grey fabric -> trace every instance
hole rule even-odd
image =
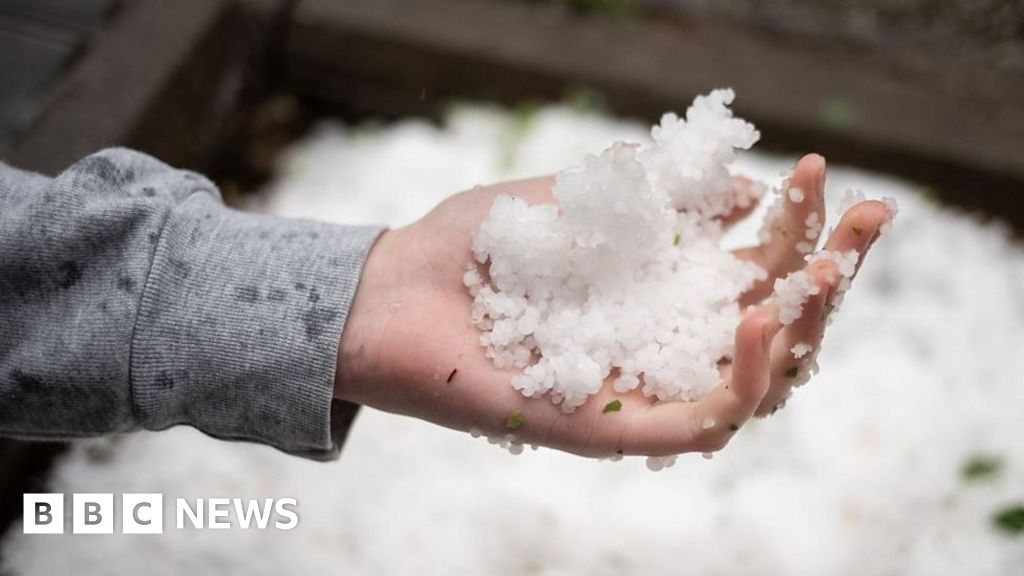
[[[52,179],[0,164],[0,435],[27,438],[75,438],[143,428],[157,430],[184,423],[216,437],[266,443],[287,452],[319,459],[335,458],[357,406],[332,401],[338,345],[364,262],[380,228],[343,226],[245,213],[224,207],[214,184],[198,174],[171,168],[144,154],[113,148],[89,156]]]

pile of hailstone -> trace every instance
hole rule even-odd
[[[553,192],[560,208],[552,204],[530,205],[521,198],[499,195],[472,242],[475,259],[464,279],[473,297],[472,320],[482,331],[481,341],[497,368],[520,368],[511,384],[527,396],[547,395],[569,413],[599,391],[607,377],[614,376],[614,389],[622,394],[642,385],[643,394],[663,400],[695,401],[719,382],[718,362],[733,355],[734,333],[742,313],[737,299],[767,272],[755,264],[740,260],[719,246],[724,230],[718,218],[746,205],[765,188],[758,184],[738,193],[729,169],[739,149],[749,149],[760,137],[753,125],[732,115],[733,91],[724,88],[696,98],[683,118],[670,113],[663,116],[648,145],[616,144],[597,156],[586,157],[582,166],[559,173]],[[800,271],[775,285],[783,322],[795,320],[808,296],[818,290],[807,274]],[[808,222],[808,241],[816,244],[820,223]]]

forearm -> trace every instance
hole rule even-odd
[[[59,438],[95,435],[138,428],[159,429],[186,423],[214,436],[263,442],[290,452],[323,459],[335,455],[355,406],[335,406],[334,422],[331,415],[338,345],[365,258],[379,230],[347,227],[243,213],[225,208],[213,184],[196,174],[172,169],[142,154],[112,149],[87,158],[53,180],[0,166],[0,395],[0,433],[14,436]]]

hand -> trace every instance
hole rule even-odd
[[[412,416],[459,430],[475,430],[498,437],[512,432],[520,442],[547,446],[587,456],[636,455],[662,456],[694,451],[719,451],[751,416],[770,413],[785,398],[794,381],[793,370],[806,371],[815,351],[796,361],[789,349],[799,341],[818,348],[824,328],[824,316],[841,278],[833,262],[819,261],[806,268],[822,289],[805,304],[802,317],[784,328],[769,298],[774,280],[806,264],[795,245],[804,238],[806,216],[815,211],[824,224],[825,159],[812,154],[798,161],[790,185],[804,190],[806,198],[799,204],[786,199],[784,214],[774,223],[768,243],[736,251],[736,256],[756,262],[768,271],[769,279],[754,286],[740,302],[750,307],[737,329],[734,360],[721,365],[722,383],[699,401],[657,403],[636,390],[624,395],[616,394],[607,381],[601,392],[568,415],[546,397],[526,398],[508,383],[514,373],[496,369],[479,343],[480,332],[470,321],[471,298],[461,280],[472,258],[471,239],[499,193],[517,196],[531,204],[554,203],[551,177],[504,183],[463,192],[448,199],[415,224],[384,233],[369,255],[341,340],[335,397],[391,412]],[[825,249],[837,251],[857,250],[864,255],[890,214],[881,202],[869,201],[850,208],[828,240]],[[753,207],[725,216],[725,225],[741,220]],[[622,402],[620,411],[604,413],[603,408],[614,399]],[[522,425],[512,430],[509,425],[511,415],[522,415]],[[738,177],[737,188],[750,183]]]

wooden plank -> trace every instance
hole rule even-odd
[[[64,27],[91,30],[102,29],[107,23],[108,19],[130,0],[0,0],[0,14],[6,14],[28,19],[32,19]]]
[[[78,37],[55,33],[50,30],[39,31],[28,29],[19,22],[13,22],[10,18],[0,15],[0,142],[7,142],[20,130],[26,126],[37,110],[40,96],[72,58],[78,47]]]
[[[992,75],[986,85],[970,92],[948,90],[944,77],[971,74],[964,62],[950,63],[940,76],[920,64],[923,55],[894,57],[881,50],[869,50],[839,42],[778,35],[736,24],[707,22],[700,25],[576,14],[554,7],[488,0],[300,0],[288,35],[286,61],[294,89],[358,114],[371,113],[394,115],[425,112],[449,97],[497,99],[506,102],[557,96],[569,86],[591,86],[606,95],[615,112],[652,119],[662,110],[682,108],[694,95],[718,86],[732,86],[738,91],[737,111],[764,127],[765,147],[783,150],[820,150],[837,159],[885,169],[959,190],[950,193],[963,203],[999,213],[1011,207],[1019,224],[1024,225],[1024,209],[1019,198],[1024,172],[1024,77],[1018,74]],[[979,184],[989,195],[973,194]]]
[[[106,32],[97,38],[75,68],[50,95],[44,111],[21,140],[6,155],[12,164],[44,172],[53,172],[98,149],[109,146],[132,146],[179,165],[200,166],[207,162],[233,120],[234,107],[247,81],[247,44],[236,4],[229,0],[135,0]]]
[[[415,50],[531,71],[577,83],[650,95],[646,100],[680,103],[714,86],[731,85],[740,93],[737,109],[753,118],[812,131],[835,132],[854,139],[903,147],[943,159],[972,162],[991,170],[1024,173],[1024,102],[1016,96],[1024,92],[1024,78],[1007,77],[981,94],[945,95],[943,87],[879,53],[773,35],[733,26],[708,24],[686,28],[639,20],[574,16],[561,10],[484,0],[305,0],[300,3],[289,47],[298,67],[306,61],[388,83],[396,80],[426,83],[438,93],[450,93],[452,87],[466,84],[441,65],[428,66],[423,58],[412,58],[420,66],[402,65],[401,60]],[[405,53],[367,57],[385,44],[406,48]]]

